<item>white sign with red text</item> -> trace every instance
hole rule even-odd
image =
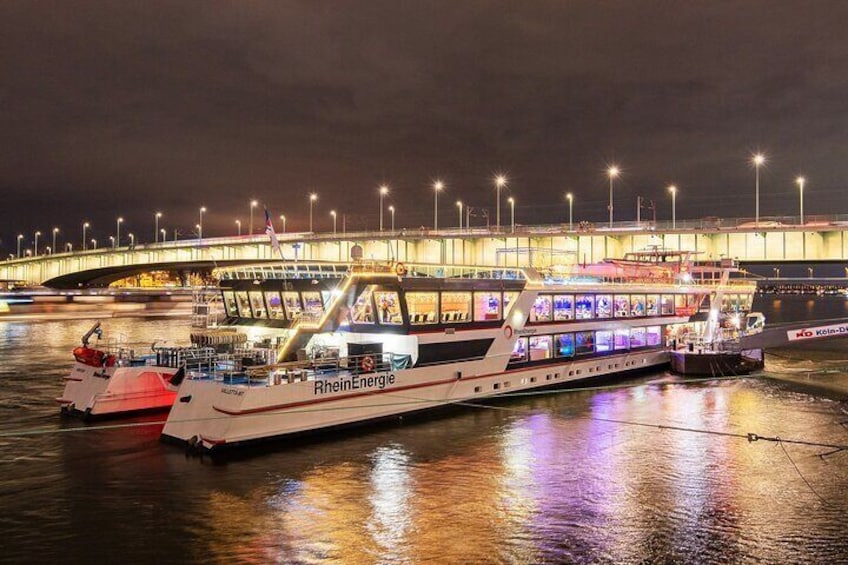
[[[843,335],[848,337],[848,324],[838,324],[834,325],[812,327],[787,331],[789,341],[791,341],[826,337]]]

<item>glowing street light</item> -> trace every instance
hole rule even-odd
[[[129,233],[128,236],[130,239],[130,247],[134,247],[135,245],[135,237],[133,233]]]
[[[57,235],[60,231],[58,227],[54,227],[52,231],[52,250],[56,250],[57,249],[56,245],[56,241]]]
[[[460,232],[462,229],[463,206],[463,205],[462,201],[458,201],[457,200],[456,205],[458,209],[458,225]]]
[[[676,229],[676,199],[677,187],[674,185],[670,185],[667,190],[670,192],[672,201],[672,229]]]
[[[237,232],[238,236],[241,236],[241,221],[237,219],[235,222],[237,226]]]
[[[434,193],[434,231],[438,229],[438,193],[444,189],[444,185],[441,181],[437,180],[433,185]]]
[[[515,231],[515,201],[513,197],[509,197],[508,200],[509,205],[510,203],[511,213],[511,232],[514,233]]]
[[[41,234],[41,232],[40,231],[36,231],[34,235],[34,256],[37,257],[38,255],[38,239]]]
[[[496,227],[499,231],[500,227],[500,192],[502,187],[506,186],[507,180],[504,175],[497,175],[495,179],[496,191]]]
[[[92,249],[95,250],[97,249],[97,240],[93,238],[91,239]]]
[[[336,235],[337,233],[337,214],[335,210],[330,210],[330,214],[333,220],[333,234]]]
[[[573,231],[573,194],[570,192],[566,194],[566,198],[568,202],[569,208],[569,231]]]
[[[51,255],[52,253],[52,247],[48,246],[45,249],[45,255]]]
[[[250,214],[249,227],[249,235],[253,235],[253,211],[258,205],[258,201],[254,199],[250,201],[249,214]]]
[[[122,217],[118,217],[116,221],[116,234],[115,247],[119,246],[120,244],[120,227],[124,220]]]
[[[195,228],[198,234],[198,239],[199,241],[202,240],[202,227],[200,224],[197,224],[196,223]]]
[[[619,168],[615,165],[613,165],[608,168],[607,173],[609,177],[609,227],[612,228],[614,219],[613,197],[614,179],[618,177],[620,173]]]
[[[201,206],[199,209],[199,224],[197,225],[198,229],[199,239],[202,240],[203,220],[203,215],[207,210],[205,206]]]
[[[759,226],[759,219],[760,199],[759,195],[760,173],[760,168],[765,162],[765,157],[761,152],[756,154],[751,157],[752,163],[755,167],[755,226]]]
[[[309,230],[311,234],[313,231],[313,206],[316,201],[318,197],[316,193],[311,193],[309,196]]]
[[[163,243],[166,242],[166,231],[163,227],[162,229],[161,227],[160,232],[162,236],[162,241]]]
[[[280,219],[282,223],[282,233],[286,233],[286,216],[284,215],[280,215]]]
[[[162,216],[162,212],[156,212],[154,216],[155,226],[154,232],[155,238],[155,242],[158,243],[159,239],[159,220]]]
[[[90,223],[86,221],[82,225],[82,245],[83,251],[85,251],[87,246],[86,243],[87,243],[86,236],[86,230],[90,227]]]
[[[389,212],[390,210],[391,218],[391,229],[393,233],[395,230],[395,207],[391,204],[388,208]]]
[[[384,197],[389,191],[389,187],[385,185],[379,186],[379,231],[383,231],[383,201]]]
[[[21,258],[22,254],[21,247],[21,243],[25,235],[21,234],[20,233],[17,237],[17,258]]]
[[[116,241],[115,236],[111,236],[111,234],[109,237],[111,245],[111,246],[114,250],[116,247]]]
[[[798,183],[800,194],[800,225],[805,225],[804,216],[804,191],[805,179],[803,176],[799,176],[796,180],[797,185]]]
[[[66,245],[66,251],[69,252],[69,253],[73,251],[73,245],[71,242],[67,242]]]

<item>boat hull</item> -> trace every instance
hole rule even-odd
[[[764,368],[762,352],[758,350],[749,352],[702,352],[678,350],[670,352],[671,367],[674,372],[682,375],[715,377],[745,375]]]

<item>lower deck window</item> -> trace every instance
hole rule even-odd
[[[605,353],[613,350],[613,332],[609,330],[596,331],[596,339],[595,348],[597,353]]]
[[[471,292],[443,292],[441,298],[441,315],[443,323],[460,322],[468,322],[471,318]]]
[[[284,315],[281,297],[279,292],[265,292],[265,299],[268,309],[269,318],[274,319],[284,319]]]
[[[510,357],[510,362],[523,362],[527,361],[527,349],[528,345],[527,338],[523,337],[517,339]]]
[[[434,292],[407,292],[405,296],[410,323],[414,325],[429,324],[436,324],[438,317],[438,293]]]
[[[351,308],[350,315],[351,322],[355,324],[373,324],[374,320],[373,309],[371,303],[371,297],[373,290],[373,285],[368,285],[360,294]]]
[[[239,291],[235,293],[239,316],[247,318],[252,317],[248,296],[247,292]]]
[[[324,306],[321,294],[320,292],[312,291],[302,293],[303,299],[304,311],[303,315],[306,319],[314,321],[320,320],[324,313]]]
[[[291,291],[282,292],[283,305],[284,304],[286,315],[289,320],[294,321],[299,320],[302,314],[302,306],[299,293]]]
[[[646,328],[643,327],[639,328],[631,328],[630,343],[631,348],[636,348],[643,347],[647,345],[646,336]]]
[[[529,356],[531,361],[547,359],[552,358],[552,336],[548,335],[544,336],[534,336],[529,338]]]
[[[258,318],[267,318],[262,292],[258,291],[252,291],[248,293],[251,305],[253,312],[253,317]]]
[[[398,293],[393,291],[380,291],[374,293],[374,297],[378,315],[378,323],[386,325],[399,325],[403,323],[401,311],[399,302]]]
[[[660,326],[651,326],[646,328],[647,344],[649,347],[653,347],[660,346],[662,341],[662,331]]]
[[[239,315],[236,303],[235,296],[233,291],[223,291],[223,301],[225,309],[226,315],[230,317],[236,317]]]
[[[626,350],[630,348],[630,330],[626,328],[622,329],[616,329],[614,332],[614,350]]]
[[[556,357],[573,357],[575,353],[574,342],[574,335],[570,333],[565,334],[558,334],[556,337]]]
[[[579,355],[593,353],[595,348],[594,333],[594,332],[588,331],[584,332],[575,332],[575,353]]]

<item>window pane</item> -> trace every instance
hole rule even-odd
[[[648,316],[659,316],[659,295],[654,295],[648,294],[647,299],[646,312]]]
[[[300,297],[298,293],[293,291],[287,291],[282,293],[283,304],[286,312],[286,317],[291,321],[295,321],[299,320],[302,314],[302,307]]]
[[[592,319],[594,316],[594,295],[576,295],[575,304],[576,319],[580,320],[583,319]]]
[[[573,357],[575,352],[574,347],[574,335],[570,333],[565,334],[558,334],[556,337],[556,357]]]
[[[575,332],[575,349],[576,355],[594,353],[594,332],[590,331],[584,332]]]
[[[304,306],[304,312],[303,317],[309,321],[316,322],[320,320],[324,313],[324,307],[321,295],[321,293],[317,291],[308,291],[302,293]]]
[[[550,295],[539,295],[535,300],[534,304],[531,310],[530,317],[530,322],[547,321],[552,321],[552,301]]]
[[[500,320],[501,316],[500,304],[501,304],[501,292],[474,292],[474,321]]]
[[[533,361],[552,358],[552,336],[548,335],[544,336],[533,336],[529,338],[529,349],[530,361]]]
[[[223,299],[226,315],[229,317],[238,317],[238,311],[235,298],[235,295],[233,291],[223,291]]]
[[[632,328],[631,331],[630,344],[631,348],[643,347],[647,344],[646,339],[646,330],[643,326],[642,328]]]
[[[634,317],[640,317],[645,316],[646,312],[645,307],[645,295],[631,295],[631,315]]]
[[[647,336],[647,345],[651,347],[657,346],[661,345],[661,326],[652,326],[646,328]]]
[[[674,308],[674,295],[662,295],[661,306],[661,315],[673,315],[675,311]]]
[[[284,319],[284,315],[281,297],[279,292],[265,292],[265,298],[268,309],[269,318],[274,319]]]
[[[436,324],[438,317],[438,292],[406,292],[405,296],[410,323],[414,325],[429,324]]]
[[[371,302],[371,296],[375,285],[369,285],[362,291],[356,300],[350,312],[351,323],[356,324],[374,324],[374,317]]]
[[[505,317],[509,309],[510,305],[512,305],[518,297],[519,292],[510,291],[503,293],[503,311]]]
[[[238,308],[239,316],[247,318],[252,317],[247,292],[239,291],[235,293],[236,295],[236,299]]]
[[[609,352],[613,350],[613,332],[610,330],[602,330],[596,332],[596,352],[601,353]]]
[[[523,362],[527,360],[527,338],[522,337],[517,339],[512,353],[510,358],[510,362]]]
[[[622,318],[630,316],[630,299],[629,295],[615,295],[614,300],[614,317],[618,318]]]
[[[674,296],[675,309],[685,309],[686,305],[686,294],[678,294]]]
[[[393,291],[380,291],[374,293],[375,302],[378,314],[378,321],[380,324],[393,325],[400,325],[403,323],[401,311],[399,303],[398,293]]]
[[[615,350],[626,350],[630,348],[630,330],[625,328],[626,329],[616,329],[614,333],[614,346]]]
[[[471,292],[442,292],[441,299],[441,315],[443,323],[462,322],[468,322],[471,318]]]
[[[554,320],[559,321],[571,320],[574,319],[574,295],[556,295],[554,298]]]
[[[612,317],[612,299],[611,295],[598,295],[595,297],[596,301],[596,318],[608,318]]]
[[[256,318],[267,318],[263,298],[262,292],[258,291],[249,291],[249,297],[254,316]]]

